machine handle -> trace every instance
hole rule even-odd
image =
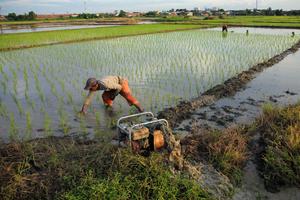
[[[139,113],[131,115],[126,116],[119,118],[117,122],[117,125],[120,129],[120,122],[126,119],[137,117],[145,115],[149,115],[153,118],[154,118],[154,114],[151,112],[142,112],[144,113]]]
[[[156,123],[160,123],[161,122],[165,123],[168,128],[169,126],[168,121],[164,119],[157,119],[159,120],[155,120],[151,121],[138,124],[132,126],[129,128],[133,129],[137,127],[146,125]]]

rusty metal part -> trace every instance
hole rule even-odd
[[[153,133],[154,141],[153,139],[154,150],[158,150],[162,148],[162,146],[163,148],[165,144],[164,135],[163,137],[163,132],[160,130],[155,130]]]
[[[146,138],[148,138],[150,133],[148,128],[144,127],[141,128],[137,130],[132,133],[132,140],[140,140]]]

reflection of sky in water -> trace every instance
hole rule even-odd
[[[108,115],[101,99],[101,92],[97,93],[92,105],[89,110],[89,114],[83,125],[79,120],[75,121],[76,114],[80,109],[87,92],[83,90],[86,79],[92,77],[100,78],[106,75],[120,75],[128,78],[133,94],[142,104],[145,110],[156,112],[168,107],[176,105],[179,100],[188,100],[195,97],[215,85],[219,84],[244,70],[283,51],[296,42],[298,37],[293,38],[281,36],[253,35],[247,37],[243,34],[229,34],[225,40],[220,33],[214,31],[195,30],[191,31],[167,33],[114,39],[113,40],[93,41],[79,43],[58,45],[13,51],[0,53],[0,67],[2,66],[4,73],[0,73],[0,83],[3,84],[4,74],[8,77],[8,92],[4,95],[4,89],[0,85],[0,97],[8,111],[8,115],[13,114],[20,130],[26,128],[26,116],[19,113],[18,107],[14,101],[17,97],[25,113],[31,113],[32,125],[35,130],[43,128],[45,115],[49,116],[52,121],[52,128],[58,131],[60,122],[65,120],[72,128],[70,132],[80,131],[82,127],[89,126],[96,131],[107,131],[118,117],[128,114],[132,111],[123,98],[119,96],[114,103],[114,118]],[[0,116],[0,125],[4,124],[5,134],[9,132],[9,117]],[[28,72],[28,86],[26,94],[26,87],[24,72]],[[96,125],[96,111],[100,117],[100,127]],[[43,103],[41,95],[46,99]],[[35,135],[41,135],[44,133],[36,133]],[[18,77],[15,83],[14,77]],[[14,90],[16,85],[16,95]]]
[[[32,27],[28,26],[27,28],[21,27],[19,30],[16,26],[16,29],[0,29],[0,33],[3,34],[21,33],[28,32],[37,32],[46,31],[63,30],[81,29],[88,28],[96,28],[105,27],[120,26],[118,25],[67,25],[65,26],[45,27]]]

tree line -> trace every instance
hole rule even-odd
[[[16,21],[31,20],[35,20],[37,16],[33,11],[28,12],[30,13],[26,13],[22,15],[18,15],[15,13],[10,13],[6,16],[5,17],[7,20],[12,21]]]
[[[232,15],[236,15],[243,16],[252,15],[257,16],[255,15],[270,16],[299,16],[300,14],[300,10],[295,10],[285,11],[282,9],[274,9],[274,10],[270,7],[267,9],[263,9],[255,10],[257,9],[249,10],[251,9],[241,10],[232,10],[231,13]]]

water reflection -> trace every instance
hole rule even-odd
[[[16,33],[35,32],[47,31],[62,30],[81,29],[86,28],[93,28],[104,27],[121,26],[120,24],[108,25],[49,25],[46,27],[36,24],[33,24],[29,25],[11,25],[4,27],[1,26],[1,34],[11,34]]]

